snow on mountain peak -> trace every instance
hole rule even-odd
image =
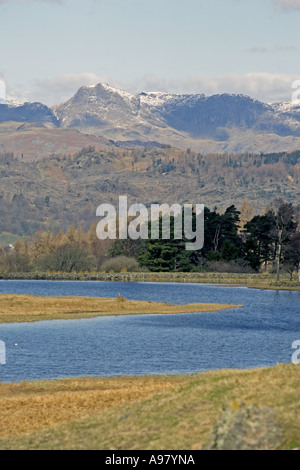
[[[300,107],[300,100],[296,100],[298,101],[288,101],[275,103],[269,104],[273,107],[283,112],[287,112]]]
[[[108,91],[113,92],[111,93],[116,93],[122,96],[123,97],[131,99],[132,95],[124,90],[117,88],[111,86],[105,83],[101,83],[101,86]]]
[[[152,107],[159,106],[163,105],[165,102],[170,100],[174,98],[174,94],[172,94],[164,92],[141,92],[143,93],[138,93],[134,96],[138,97],[141,103]]]

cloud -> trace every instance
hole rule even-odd
[[[293,10],[300,11],[300,0],[271,0],[274,7],[279,10],[286,11],[291,11]],[[234,0],[240,2],[242,1],[250,3],[249,0]],[[262,0],[265,1],[267,0]]]
[[[5,103],[6,99],[6,85],[4,81],[0,77],[0,104],[3,103]]]
[[[270,49],[266,47],[262,46],[255,46],[245,50],[247,53],[258,54],[265,54],[271,51],[270,50]]]
[[[31,1],[35,1],[47,3],[59,4],[63,4],[64,2],[64,0],[0,0],[0,5],[6,3],[10,3],[14,2],[21,3],[29,3]]]
[[[246,53],[257,54],[278,53],[296,52],[299,51],[299,47],[297,47],[293,45],[277,45],[272,47],[258,46],[254,46],[245,50]]]
[[[13,88],[7,82],[7,94],[8,100],[19,102],[23,102],[27,101],[34,102],[41,102],[48,105],[54,105],[59,104],[68,100],[77,92],[80,87],[90,85],[95,85],[102,82],[105,82],[117,87],[121,87],[121,84],[110,77],[105,75],[99,76],[94,73],[83,73],[79,74],[68,74],[48,79],[35,79],[25,85],[23,84]]]
[[[68,100],[81,86],[94,85],[102,81],[100,77],[93,73],[84,73],[80,74],[69,74],[49,79],[37,79],[33,81],[32,94],[36,97],[37,101],[40,101],[47,96],[47,104],[57,104]]]
[[[148,91],[162,91],[178,93],[202,93],[208,96],[215,94],[229,93],[234,94],[243,94],[265,102],[288,101],[292,99],[292,85],[294,81],[300,78],[300,77],[281,74],[255,73],[250,73],[246,74],[232,74],[216,77],[200,76],[178,80],[167,80],[161,79],[153,75],[148,75],[137,81],[129,88],[135,88],[135,91],[141,90]]]
[[[132,93],[144,91],[162,91],[181,94],[204,94],[208,96],[216,94],[228,93],[233,94],[243,94],[265,102],[290,101],[294,92],[292,85],[300,76],[294,76],[282,74],[255,73],[241,74],[231,74],[215,77],[203,76],[188,77],[181,79],[166,79],[150,74],[129,82],[118,81],[106,75],[99,76],[92,73],[70,74],[43,80],[37,79],[24,86],[12,90],[7,82],[7,99],[20,102],[29,101],[37,101],[49,105],[55,105],[67,101],[77,92],[80,87],[88,85],[95,85],[99,83],[107,83],[113,87],[120,88]]]
[[[273,0],[273,4],[274,3],[276,8],[278,8],[282,10],[299,10],[300,12],[300,0]]]

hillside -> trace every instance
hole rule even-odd
[[[103,203],[110,203],[117,207],[119,195],[127,195],[129,204],[138,203],[149,205],[156,202],[172,204],[177,203],[202,203],[211,208],[217,207],[220,212],[233,204],[239,209],[245,200],[252,208],[253,214],[262,212],[274,198],[281,197],[295,205],[300,201],[300,152],[268,154],[204,155],[170,148],[152,149],[137,148],[130,150],[112,147],[99,151],[92,147],[84,149],[76,154],[53,157],[33,162],[16,160],[12,155],[3,155],[0,159],[0,231],[20,235],[31,235],[41,228],[58,230],[68,228],[72,223],[86,227],[96,220],[96,208]]]
[[[0,152],[12,152],[19,159],[25,161],[32,161],[39,160],[52,155],[56,155],[73,154],[80,151],[84,147],[93,146],[97,150],[108,148],[112,145],[107,139],[90,135],[85,135],[76,130],[70,129],[49,128],[43,124],[14,122],[13,121],[0,123]]]

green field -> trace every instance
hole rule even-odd
[[[19,235],[14,234],[6,232],[2,232],[1,234],[0,232],[0,247],[3,246],[9,245],[10,244],[14,244],[18,239],[22,239],[26,238]]]

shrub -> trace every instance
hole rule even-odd
[[[118,257],[111,258],[106,260],[101,266],[100,271],[108,273],[111,272],[119,273],[124,272],[137,272],[141,270],[137,261],[135,258],[123,256],[116,256]]]
[[[94,267],[95,261],[87,249],[79,246],[75,243],[68,243],[58,247],[51,253],[45,256],[38,260],[38,266],[41,271],[48,271],[63,272],[65,273],[89,271]]]
[[[248,262],[242,259],[237,259],[239,260],[225,262],[219,261],[211,261],[207,262],[203,271],[209,272],[224,273],[248,273],[250,274],[255,272],[251,267]]]

